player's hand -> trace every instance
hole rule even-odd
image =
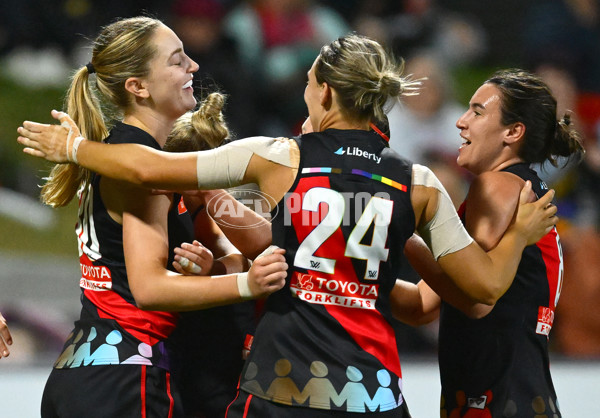
[[[284,258],[285,250],[275,246],[271,246],[255,259],[248,273],[248,285],[253,296],[258,298],[267,296],[270,294],[283,288],[287,274],[288,265]]]
[[[183,243],[181,246],[174,249],[175,257],[174,255],[173,267],[180,273],[184,275],[209,275],[213,265],[214,258],[211,251],[195,239],[192,244],[188,243]]]
[[[0,312],[0,359],[3,357],[7,357],[11,354],[7,346],[12,345],[13,341],[5,319]]]
[[[551,231],[558,221],[557,212],[557,207],[551,203],[555,193],[555,190],[549,190],[546,194],[536,201],[532,202],[533,196],[531,182],[527,181],[520,194],[520,198],[514,225],[527,240],[527,245],[535,244],[538,241],[545,235]]]
[[[28,154],[58,163],[76,162],[76,148],[74,149],[76,138],[80,137],[80,133],[79,129],[73,120],[65,113],[54,110],[50,113],[54,118],[60,120],[60,125],[52,124],[45,124],[28,121],[23,122],[23,125],[16,130],[19,134],[17,141],[26,147],[22,150]]]

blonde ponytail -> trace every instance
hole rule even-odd
[[[106,137],[108,133],[98,101],[90,88],[89,81],[89,73],[87,68],[83,67],[74,74],[71,85],[67,93],[66,104],[66,110],[80,129],[82,136],[90,140],[100,141]],[[57,164],[51,171],[41,191],[41,198],[44,203],[54,207],[62,207],[67,205],[73,198],[81,186],[86,183],[89,177],[89,171],[74,164]]]

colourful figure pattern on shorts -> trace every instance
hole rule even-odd
[[[310,365],[311,377],[301,390],[289,375],[292,369],[292,363],[286,359],[280,359],[275,362],[274,369],[276,376],[265,392],[260,386],[259,382],[255,379],[260,371],[257,365],[252,362],[248,363],[245,370],[246,388],[257,394],[263,394],[263,399],[274,400],[285,405],[303,405],[312,408],[331,409],[331,402],[339,407],[345,405],[347,411],[358,412],[381,412],[394,409],[404,402],[402,394],[397,399],[390,386],[392,382],[390,374],[387,370],[382,369],[377,372],[377,378],[380,386],[372,397],[362,383],[363,375],[359,369],[353,366],[348,366],[346,370],[348,381],[338,394],[332,383],[328,378],[328,369],[326,364],[320,361],[313,361]],[[402,388],[402,378],[397,382],[401,393]]]
[[[119,345],[123,340],[123,336],[119,330],[113,330],[108,333],[104,339],[104,342],[92,351],[92,342],[96,340],[97,336],[96,328],[91,326],[84,342],[83,340],[84,331],[80,329],[70,344],[66,346],[54,364],[54,368],[60,369],[75,368],[83,366],[98,365],[132,364],[141,365],[153,365],[152,358],[152,347],[144,342],[139,343],[137,354],[130,355],[123,361],[119,360],[124,357],[123,353],[119,353]]]

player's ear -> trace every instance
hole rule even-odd
[[[149,97],[150,95],[149,91],[147,90],[145,81],[141,78],[137,77],[129,77],[125,82],[125,89],[130,93],[137,97],[145,99]]]
[[[331,106],[332,96],[333,95],[332,90],[329,85],[325,82],[323,82],[321,86],[320,95],[319,93],[321,107],[322,106],[327,109]]]
[[[518,142],[524,137],[526,129],[525,125],[521,122],[516,122],[508,127],[505,135],[504,142],[508,144],[512,144]]]

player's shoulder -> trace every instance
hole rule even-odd
[[[500,171],[492,171],[488,172],[485,172],[475,177],[471,184],[471,190],[474,190],[481,194],[488,195],[500,196],[508,194],[512,195],[515,191],[519,192],[523,186],[525,182],[522,178],[512,173]]]
[[[506,172],[498,172],[486,172],[479,175],[472,181],[468,194],[467,199],[470,204],[479,207],[513,208],[518,201],[520,192],[524,184],[524,180],[514,174]]]

